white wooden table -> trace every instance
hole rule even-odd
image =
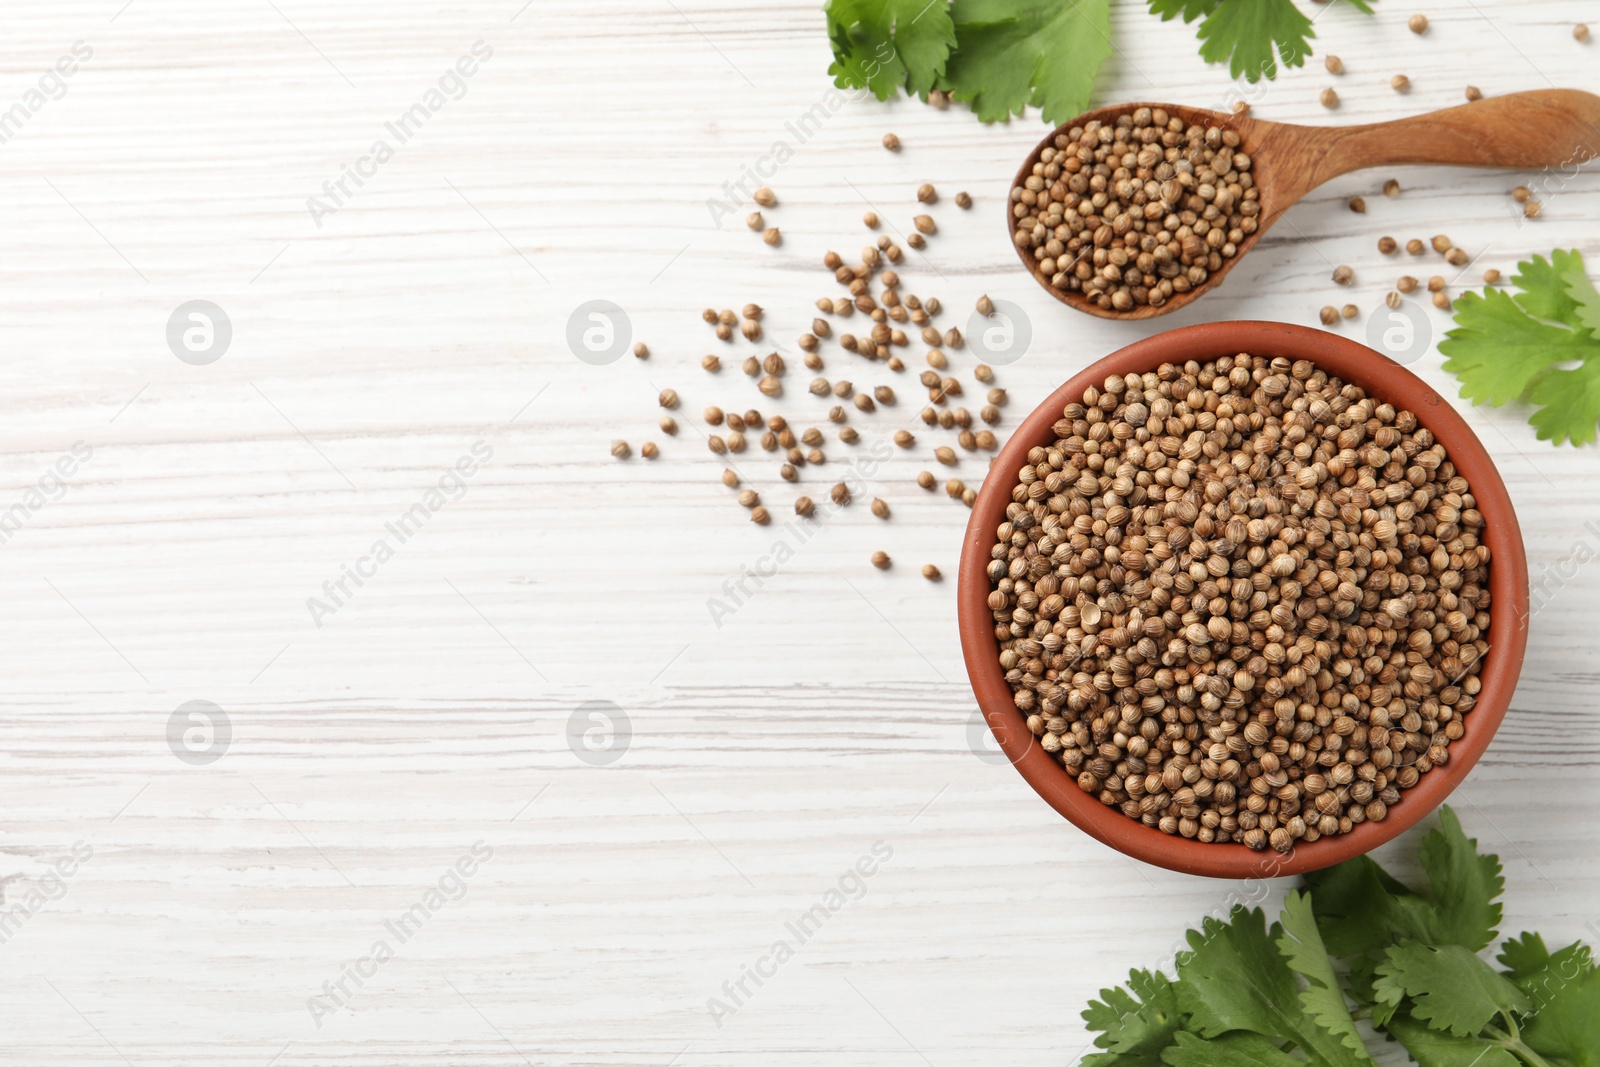
[[[798,366],[774,405],[732,366],[759,346],[715,342],[698,310],[758,302],[785,352],[834,283],[818,266],[823,250],[864,244],[867,205],[904,232],[920,181],[938,184],[940,235],[902,271],[908,290],[941,298],[958,325],[985,291],[1025,309],[1035,341],[1002,375],[1009,424],[1074,369],[1154,329],[1234,316],[1313,321],[1335,262],[1356,267],[1352,298],[1368,311],[1407,266],[1381,260],[1375,239],[1444,233],[1499,269],[1558,245],[1600,251],[1600,177],[1586,172],[1547,192],[1541,220],[1520,226],[1506,192],[1529,174],[1403,171],[1348,176],[1297,209],[1213,297],[1154,325],[1109,324],[1062,310],[1022,274],[998,221],[1010,173],[1044,128],[1035,117],[985,129],[963,110],[847,99],[800,144],[788,125],[827,100],[827,43],[813,3],[762,4],[759,13],[699,0],[475,0],[409,7],[368,0],[16,0],[0,14],[0,110],[22,100],[79,40],[93,53],[1,143],[0,510],[21,506],[0,545],[4,703],[0,713],[1,1061],[8,1064],[1063,1064],[1085,1049],[1079,1010],[1096,989],[1169,955],[1183,931],[1236,889],[1131,863],[1060,821],[1009,768],[976,757],[950,582],[923,582],[924,561],[953,574],[966,508],[913,486],[935,435],[883,465],[868,489],[895,509],[887,525],[858,503],[801,547],[717,626],[707,603],[786,535],[747,523],[695,428],[706,403],[821,421]],[[1600,939],[1595,907],[1600,565],[1566,567],[1536,618],[1522,687],[1495,745],[1454,801],[1468,829],[1503,855],[1509,887],[1506,929]],[[1490,94],[1551,85],[1594,87],[1597,52],[1570,39],[1582,0],[1435,5],[1427,38],[1402,29],[1409,11],[1384,0],[1379,18],[1325,10],[1313,63],[1251,93],[1257,115],[1303,122],[1356,121],[1457,103],[1470,80]],[[1536,582],[1565,557],[1600,553],[1597,453],[1537,443],[1522,411],[1468,410],[1517,500]],[[1125,1],[1100,98],[1221,102],[1231,85],[1196,57],[1192,28],[1159,23]],[[771,178],[784,244],[769,249],[734,216],[718,229],[707,203],[782,141],[793,150]],[[568,350],[568,315],[594,298],[615,301],[654,354],[595,367]],[[222,358],[197,366],[168,349],[168,317],[192,299],[223,308],[233,333]],[[613,703],[632,727],[597,754],[568,738],[575,711]],[[402,143],[387,130],[466,56],[470,75]],[[759,451],[738,460],[780,517],[793,497]],[[167,731],[191,700],[223,710],[226,734]],[[1328,49],[1346,57],[1339,113],[1318,106]],[[658,388],[684,394],[678,439],[654,432]],[[838,443],[799,487],[819,498],[846,464]],[[830,349],[828,373],[872,385],[891,376]],[[897,415],[855,420],[874,441],[914,412],[908,375]],[[615,437],[664,443],[655,462],[610,458]],[[475,470],[430,509],[428,491],[464,456]],[[802,944],[786,926],[820,903],[828,918]],[[1432,350],[1415,367],[1448,396],[1456,395]],[[984,464],[965,454],[956,474],[976,485]],[[698,368],[707,351],[731,364],[718,378]],[[387,528],[420,502],[409,537]]]

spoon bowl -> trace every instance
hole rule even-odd
[[[1109,125],[1140,108],[1162,109],[1190,126],[1232,129],[1240,139],[1240,150],[1248,154],[1260,205],[1257,226],[1204,282],[1155,306],[1144,304],[1125,312],[1104,308],[1078,291],[1058,289],[1041,273],[1031,252],[1014,241],[1012,198],[1006,197],[1008,234],[1030,274],[1059,301],[1100,318],[1142,320],[1175,312],[1216,287],[1288,209],[1322,184],[1345,173],[1369,167],[1418,164],[1524,169],[1557,168],[1566,173],[1600,154],[1600,97],[1578,90],[1554,89],[1511,94],[1395,121],[1342,127],[1315,127],[1278,123],[1178,104],[1132,103],[1099,108],[1076,117],[1045,136],[1024,161],[1012,186],[1020,187],[1056,137],[1093,121]]]

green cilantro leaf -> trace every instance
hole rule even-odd
[[[1462,397],[1496,406],[1524,397],[1535,407],[1530,419],[1540,439],[1579,445],[1594,441],[1600,416],[1600,293],[1588,278],[1579,252],[1556,250],[1548,260],[1537,256],[1519,265],[1515,294],[1489,287],[1481,294],[1467,293],[1458,301],[1454,327],[1438,347],[1448,358],[1443,366],[1460,379]]]
[[[1300,67],[1311,52],[1309,39],[1314,36],[1311,20],[1304,15],[1292,0],[1224,0],[1202,20],[1198,33],[1201,42],[1200,55],[1210,63],[1228,62],[1231,78],[1245,77],[1250,83],[1277,77],[1279,56],[1286,67]]]
[[[926,95],[943,72],[956,39],[947,0],[828,0],[825,8],[836,61],[828,68],[840,88],[869,88],[880,101],[888,98],[903,86],[913,93]]]
[[[1476,1035],[1498,1015],[1529,1011],[1532,1003],[1520,989],[1462,945],[1448,944],[1438,947],[1418,942],[1408,942],[1388,948],[1379,967],[1375,990],[1378,1002],[1396,1007],[1408,996],[1412,1001],[1411,1016],[1461,1038]]]
[[[1330,952],[1339,959],[1358,956],[1378,950],[1397,939],[1427,939],[1434,922],[1428,901],[1388,874],[1368,856],[1361,857],[1306,876],[1319,929]]]
[[[1110,0],[955,0],[952,16],[959,45],[949,60],[940,84],[960,100],[968,102],[981,121],[994,122],[1021,113],[1031,104],[1039,107],[1046,122],[1061,123],[1085,111],[1089,105],[1097,71],[1113,51],[1109,16]]]
[[[1402,1014],[1394,1018],[1387,1026],[1389,1033],[1399,1041],[1420,1067],[1522,1067],[1521,1063],[1507,1050],[1479,1037],[1458,1037],[1431,1028],[1425,1024]]]
[[[1091,1001],[1082,1015],[1091,1030],[1101,1031],[1094,1043],[1098,1047],[1109,1051],[1084,1058],[1084,1067],[1157,1067],[1161,1062],[1161,1052],[1168,1046],[1183,1020],[1170,979],[1158,972],[1132,970],[1126,986],[1101,990],[1099,1001]]]
[[[1464,946],[1474,952],[1486,948],[1494,939],[1503,912],[1497,899],[1505,888],[1498,856],[1478,853],[1476,840],[1466,837],[1456,814],[1447,806],[1440,810],[1439,825],[1426,836],[1419,854],[1420,863],[1429,880],[1429,896],[1436,918],[1433,941]]]
[[[1208,1040],[1187,1032],[1180,1032],[1162,1059],[1170,1067],[1304,1067],[1305,1061],[1290,1056],[1269,1039],[1254,1034],[1238,1033]]]
[[[1339,1040],[1363,1063],[1372,1062],[1350,1012],[1333,966],[1319,932],[1308,892],[1299,891],[1287,895],[1280,921],[1284,932],[1277,944],[1290,968],[1306,980],[1306,987],[1300,991],[1299,998],[1304,1011],[1323,1029]]]
[[[1579,979],[1566,984],[1549,1000],[1522,1032],[1522,1040],[1529,1048],[1546,1057],[1563,1058],[1575,1067],[1600,1067],[1600,970],[1590,970]]]
[[[1179,954],[1176,963],[1179,981],[1176,987],[1178,1006],[1189,1015],[1189,1028],[1210,1039],[1232,1031],[1244,1030],[1277,1040],[1292,1040],[1319,1067],[1360,1067],[1371,1062],[1364,1054],[1359,1057],[1305,1014],[1298,999],[1294,975],[1273,942],[1283,933],[1276,922],[1269,932],[1260,909],[1246,909],[1241,905],[1234,908],[1227,924],[1213,917],[1206,919],[1201,930],[1188,931],[1189,950]]]
[[[1217,7],[1221,0],[1148,0],[1151,13],[1160,17],[1165,22],[1179,16],[1187,24],[1202,16],[1210,15]]]
[[[1367,0],[1348,0],[1346,1],[1362,12],[1369,15],[1374,13],[1374,9]]]
[[[1527,994],[1537,1009],[1542,1007],[1564,986],[1593,972],[1596,966],[1591,949],[1579,941],[1551,953],[1538,933],[1523,933],[1520,937],[1506,940],[1502,945],[1498,960],[1508,971],[1507,977]]]

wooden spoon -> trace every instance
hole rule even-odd
[[[1044,148],[1051,146],[1056,135],[1095,120],[1109,124],[1141,107],[1160,108],[1188,124],[1231,128],[1241,137],[1240,149],[1248,154],[1261,205],[1258,226],[1204,283],[1157,306],[1141,305],[1125,313],[1103,308],[1077,291],[1056,289],[1039,271],[1031,252],[1017,245],[1017,251],[1036,280],[1063,303],[1101,318],[1134,320],[1147,319],[1177,311],[1218,285],[1284,212],[1321,184],[1351,171],[1378,166],[1432,164],[1520,169],[1554,169],[1571,178],[1578,165],[1600,155],[1600,97],[1583,91],[1554,89],[1511,94],[1395,121],[1343,127],[1313,127],[1276,123],[1176,104],[1132,103],[1097,109],[1074,118],[1041,141],[1020,168],[1014,187],[1029,177]],[[1012,233],[1011,201],[1007,198],[1007,234]]]

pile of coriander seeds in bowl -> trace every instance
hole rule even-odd
[[[1056,294],[1075,294],[1110,312],[1129,312],[1142,306],[1161,307],[1173,296],[1204,284],[1257,228],[1261,208],[1248,154],[1242,150],[1238,132],[1228,127],[1190,124],[1161,108],[1136,107],[1109,124],[1094,120],[1059,130],[1011,192],[1012,238],[1033,272]]]
[[[1480,692],[1480,668],[1489,647],[1490,565],[1484,520],[1470,486],[1421,420],[1304,360],[1239,354],[1104,379],[1064,405],[1047,442],[1028,451],[1016,475],[983,567],[1000,673],[1031,735],[1084,793],[1133,821],[1174,837],[1281,852],[1380,821],[1434,768],[1447,764]]]

